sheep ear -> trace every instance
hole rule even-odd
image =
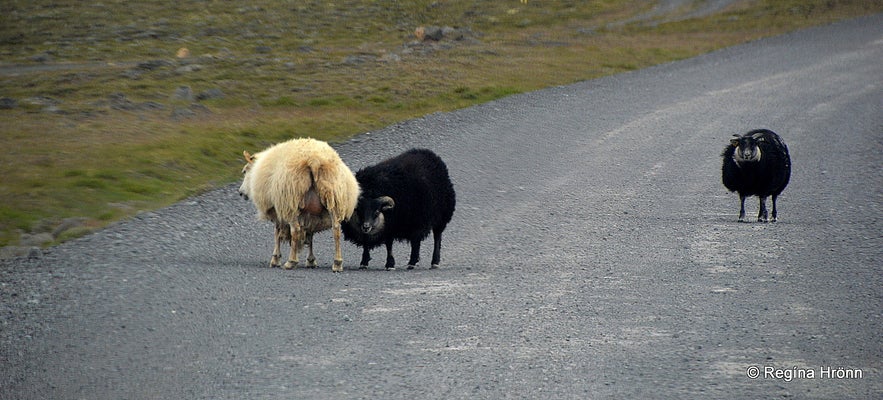
[[[390,197],[386,196],[383,196],[376,199],[381,203],[381,211],[386,211],[394,208],[395,204],[394,200]]]
[[[243,151],[243,155],[247,163],[251,163],[254,161],[255,157],[248,152],[247,151]]]
[[[740,142],[736,139],[731,139],[730,142],[731,146],[736,147],[738,147],[739,143]]]

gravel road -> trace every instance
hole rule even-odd
[[[0,399],[207,399],[350,398],[354,399],[821,398],[880,398],[883,393],[883,227],[881,223],[883,192],[883,14],[749,43],[677,63],[512,97],[452,113],[435,114],[365,134],[335,147],[354,170],[414,146],[431,148],[448,161],[459,204],[442,246],[442,268],[386,271],[376,261],[370,270],[358,271],[359,249],[345,245],[343,274],[331,274],[331,233],[316,235],[320,268],[288,271],[265,268],[271,249],[272,226],[256,221],[250,204],[238,198],[235,184],[141,216],[44,252],[39,258],[0,262]],[[731,135],[761,126],[779,132],[791,149],[794,171],[790,185],[780,198],[778,224],[737,223],[738,199],[720,184],[720,153]],[[396,258],[407,259],[407,246],[397,245]]]

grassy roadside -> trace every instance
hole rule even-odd
[[[649,9],[645,2],[625,0],[587,1],[425,1],[395,2],[374,0],[308,1],[257,0],[249,2],[205,1],[107,1],[85,5],[78,1],[10,0],[0,5],[0,67],[0,97],[15,101],[11,107],[0,109],[0,193],[0,246],[58,243],[141,211],[160,207],[237,179],[242,149],[256,150],[297,135],[333,141],[428,113],[456,109],[516,93],[570,83],[694,56],[711,50],[797,29],[883,11],[882,0],[765,0],[741,2],[714,16],[669,23],[607,26]],[[414,28],[434,25],[461,28],[438,41],[417,41]],[[68,64],[64,69],[35,72],[8,68]],[[176,57],[180,48],[187,48],[190,56]],[[77,217],[75,225],[63,223]]]

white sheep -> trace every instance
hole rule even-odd
[[[251,199],[257,210],[259,219],[272,221],[275,225],[275,244],[269,267],[278,267],[281,256],[280,246],[284,240],[291,244],[289,259],[284,265],[284,269],[298,268],[299,261],[298,252],[304,243],[309,246],[308,267],[316,267],[312,243],[313,233],[332,228],[335,245],[335,256],[331,271],[338,272],[343,270],[340,244],[341,232],[341,222],[349,219],[352,215],[360,193],[359,185],[350,169],[345,165],[335,150],[324,141],[309,139],[294,139],[274,145],[254,155],[243,152],[247,163],[243,169],[244,178],[238,192],[247,199]]]

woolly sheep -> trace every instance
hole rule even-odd
[[[725,187],[732,192],[738,192],[740,197],[740,207],[739,222],[745,222],[745,198],[751,196],[759,196],[759,203],[758,222],[770,222],[766,205],[766,198],[772,195],[772,209],[771,222],[777,221],[777,198],[789,183],[791,170],[791,162],[788,148],[779,136],[771,130],[765,129],[756,129],[741,135],[736,134],[722,153],[723,160],[722,171],[722,180]]]
[[[278,267],[281,256],[280,246],[283,241],[290,243],[290,255],[283,268],[289,269],[298,267],[299,261],[298,252],[304,243],[309,246],[308,267],[316,267],[312,243],[313,234],[331,228],[335,242],[335,256],[331,271],[338,272],[343,270],[340,244],[341,232],[341,223],[352,216],[360,191],[358,183],[350,169],[344,164],[335,150],[325,142],[312,139],[294,139],[272,146],[254,155],[242,152],[247,162],[243,170],[244,177],[238,192],[247,199],[251,199],[257,210],[259,219],[272,221],[275,225],[275,244],[269,267]]]
[[[392,243],[397,240],[411,242],[411,253],[407,269],[412,269],[418,262],[421,241],[432,231],[434,240],[431,268],[438,268],[440,261],[440,250],[442,233],[451,219],[455,208],[455,193],[445,163],[432,151],[424,149],[412,149],[400,155],[362,169],[355,174],[363,191],[353,216],[343,227],[344,239],[364,247],[360,268],[367,268],[370,257],[370,250],[385,243],[387,251],[386,269],[394,269],[395,261],[392,255]]]

